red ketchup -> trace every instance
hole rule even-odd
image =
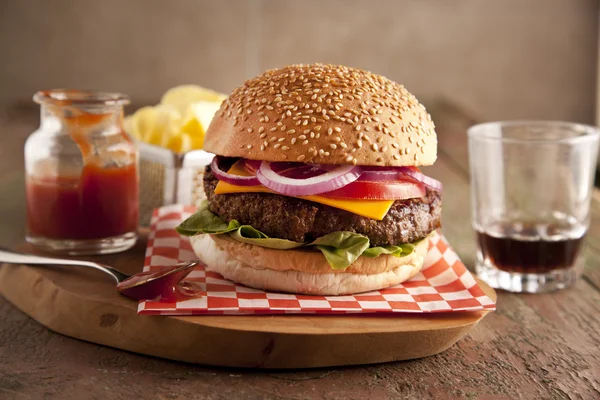
[[[206,293],[201,290],[199,286],[191,282],[183,282],[183,280],[193,269],[199,262],[191,264],[178,264],[174,266],[162,268],[157,271],[150,271],[139,273],[121,282],[117,286],[117,290],[125,296],[138,300],[151,300],[173,302],[188,300],[194,297],[202,296]]]
[[[30,234],[56,239],[95,239],[109,237],[136,231],[138,218],[138,196],[137,173],[135,163],[119,167],[101,167],[91,164],[84,166],[80,176],[74,177],[64,176],[28,177],[26,184],[27,210],[27,225]]]

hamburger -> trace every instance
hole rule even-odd
[[[432,120],[424,107],[402,85],[367,71],[343,66],[315,64],[290,66],[267,71],[237,88],[222,104],[206,131],[204,149],[216,155],[205,171],[203,183],[207,199],[176,230],[189,237],[195,252],[206,267],[228,279],[253,288],[302,294],[343,295],[386,288],[408,280],[421,270],[428,247],[428,238],[440,227],[441,207],[441,183],[420,173],[419,167],[433,164],[437,156],[437,139]]]

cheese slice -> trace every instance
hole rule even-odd
[[[388,212],[394,201],[395,200],[364,200],[331,198],[318,195],[313,195],[309,196],[298,196],[298,198],[326,205],[347,211],[362,216],[377,220],[382,220]],[[215,194],[248,193],[276,193],[271,190],[261,185],[253,186],[239,186],[220,181],[215,188]],[[227,173],[240,176],[250,176],[250,173],[242,166],[241,161],[237,161],[230,169]]]

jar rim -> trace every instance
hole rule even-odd
[[[126,94],[115,92],[106,92],[90,90],[68,89],[51,89],[49,90],[42,90],[35,93],[32,99],[39,104],[50,104],[66,106],[71,105],[104,106],[108,107],[117,106],[124,106],[130,104],[130,99]]]

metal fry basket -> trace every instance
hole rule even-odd
[[[204,168],[211,162],[214,155],[201,150],[196,150],[181,154],[175,153],[168,149],[144,143],[138,143],[140,154],[140,226],[149,226],[153,210],[164,205],[178,203],[192,205],[198,205],[201,200],[205,198],[203,184]]]

